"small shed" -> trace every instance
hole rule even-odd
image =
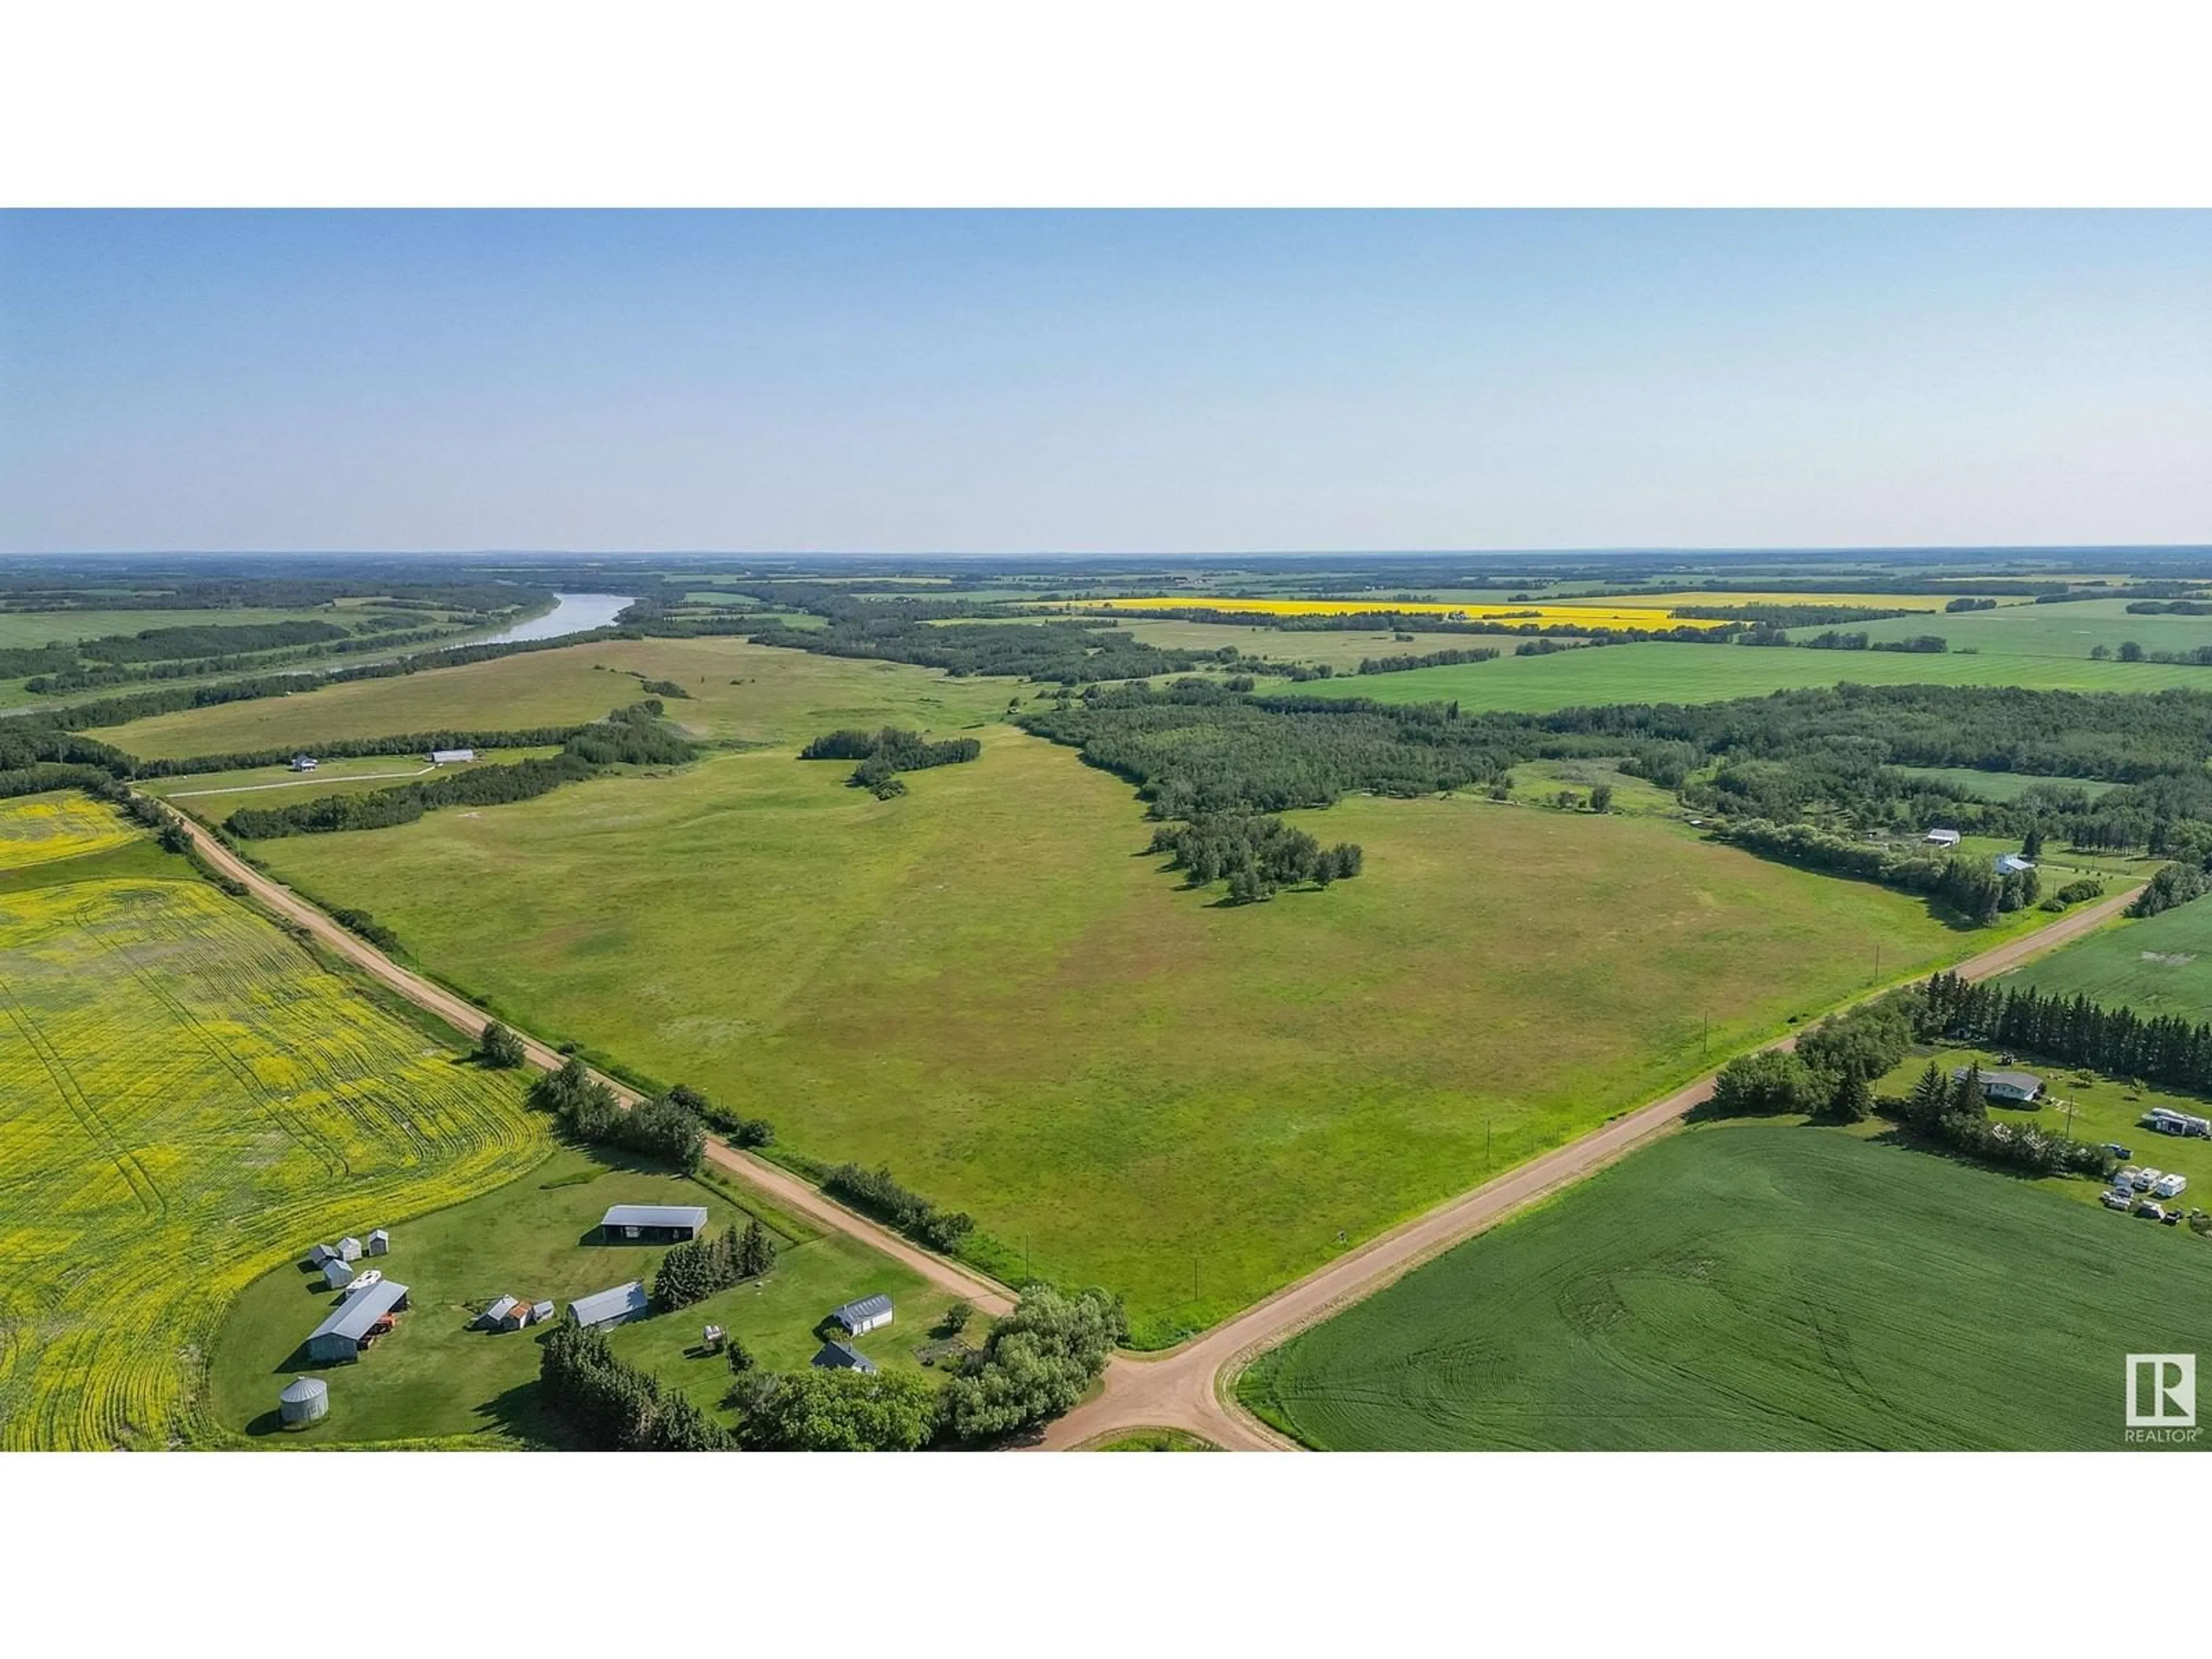
[[[647,1295],[640,1281],[634,1281],[571,1301],[568,1316],[575,1323],[586,1328],[606,1328],[643,1316],[649,1307]]]
[[[329,1261],[337,1258],[337,1253],[331,1245],[319,1243],[311,1248],[307,1259],[311,1265],[319,1268]]]
[[[323,1263],[323,1273],[327,1288],[338,1289],[349,1285],[356,1272],[349,1262],[333,1255]]]
[[[843,1304],[831,1311],[830,1319],[850,1335],[860,1335],[891,1323],[894,1316],[892,1299],[888,1294],[878,1293]]]
[[[533,1324],[541,1323],[554,1318],[556,1311],[556,1304],[549,1298],[534,1302],[530,1310],[530,1322]]]
[[[478,1318],[477,1322],[479,1327],[490,1330],[513,1328],[506,1322],[518,1304],[517,1298],[511,1296],[501,1296],[491,1304]]]
[[[497,1322],[495,1328],[503,1331],[520,1331],[530,1322],[531,1304],[519,1298],[514,1300]]]
[[[2008,853],[1998,855],[1994,861],[1994,867],[2000,875],[2020,874],[2033,871],[2037,867],[2035,862],[2019,854]]]
[[[329,1408],[327,1385],[321,1378],[303,1376],[286,1386],[278,1395],[278,1411],[282,1421],[288,1425],[302,1425],[319,1419],[326,1415]]]
[[[363,1253],[362,1244],[357,1237],[347,1237],[340,1240],[335,1248],[337,1255],[343,1260],[349,1262],[359,1260]]]
[[[851,1370],[865,1374],[876,1374],[879,1369],[872,1360],[845,1343],[833,1340],[825,1342],[811,1363],[813,1367],[838,1370]]]
[[[708,1224],[708,1210],[702,1206],[617,1204],[606,1210],[601,1224],[602,1238],[608,1242],[671,1243],[695,1240],[703,1235]]]
[[[368,1236],[366,1243],[366,1254],[372,1256],[380,1256],[388,1254],[390,1242],[389,1234],[386,1229],[379,1228],[372,1231]]]

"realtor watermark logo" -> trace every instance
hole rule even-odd
[[[2130,1354],[2126,1357],[2126,1439],[2129,1443],[2166,1444],[2194,1443],[2199,1434],[2196,1413],[2196,1356],[2192,1354]]]

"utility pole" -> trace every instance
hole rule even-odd
[[[1488,1174],[1494,1167],[1493,1153],[1494,1146],[1494,1131],[1493,1120],[1486,1118],[1486,1170]]]

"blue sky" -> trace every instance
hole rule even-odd
[[[2135,543],[2212,540],[2212,213],[20,213],[0,216],[0,550],[209,549],[1187,550]]]

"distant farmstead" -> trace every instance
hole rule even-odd
[[[640,1281],[632,1282],[571,1301],[568,1315],[573,1322],[586,1328],[605,1328],[644,1316],[649,1305],[646,1291]]]
[[[2015,1071],[1991,1071],[1981,1073],[1980,1081],[1985,1097],[1992,1100],[2019,1103],[2032,1103],[2040,1097],[2044,1086],[2042,1079],[2032,1074]],[[1953,1073],[1954,1081],[1963,1081],[1968,1074],[1967,1067],[1959,1067]]]
[[[860,1335],[892,1322],[894,1313],[892,1300],[888,1295],[879,1293],[842,1305],[832,1311],[829,1318],[850,1335]]]
[[[352,1360],[379,1335],[392,1328],[396,1313],[408,1307],[408,1286],[386,1279],[362,1292],[347,1298],[312,1332],[306,1343],[308,1359],[317,1363]]]
[[[2033,871],[2036,867],[2035,862],[2018,854],[2008,853],[1996,856],[1993,866],[1999,875],[2012,875]]]
[[[1956,849],[1960,845],[1960,831],[1954,829],[1936,828],[1929,830],[1923,837],[1923,844]]]
[[[473,748],[456,748],[453,749],[435,749],[428,752],[428,759],[433,765],[475,762],[477,755]]]
[[[614,1205],[605,1212],[601,1224],[602,1237],[607,1242],[674,1243],[697,1239],[708,1226],[708,1211],[704,1206],[640,1205]]]
[[[291,771],[302,773],[316,769],[319,763],[315,757],[303,754],[299,754],[291,758],[289,764]]]

